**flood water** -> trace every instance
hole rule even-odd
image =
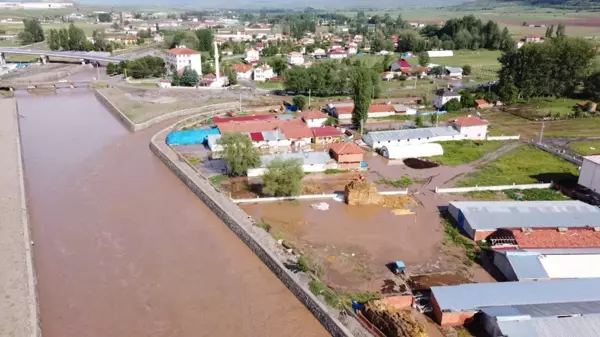
[[[40,96],[19,92],[17,98],[21,119],[26,181],[33,238],[43,335],[47,337],[287,336],[326,336],[326,331],[310,313],[233,233],[151,153],[148,147],[149,139],[160,127],[131,135],[88,91],[82,89]]]

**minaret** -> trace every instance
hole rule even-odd
[[[214,42],[214,50],[215,68],[216,81],[220,87],[221,85],[222,87],[220,80],[219,58],[218,46],[217,42]]]

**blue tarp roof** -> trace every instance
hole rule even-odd
[[[172,145],[182,145],[199,144],[203,144],[207,142],[208,135],[216,135],[220,134],[218,128],[214,127],[212,128],[203,128],[188,130],[177,131],[173,131],[168,135],[166,140],[167,144]]]

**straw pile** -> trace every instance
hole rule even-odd
[[[414,318],[409,310],[398,310],[392,305],[380,300],[369,301],[365,306],[364,314],[366,318],[376,326],[388,337],[428,337],[425,327]]]
[[[369,205],[378,204],[382,203],[383,198],[378,192],[375,184],[367,181],[363,179],[358,179],[351,182],[345,186],[344,192],[345,202],[349,205]]]

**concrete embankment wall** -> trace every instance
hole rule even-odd
[[[222,194],[206,179],[184,162],[180,160],[176,152],[165,143],[165,137],[172,130],[172,126],[160,132],[153,137],[150,144],[150,148],[161,160],[172,171],[251,249],[312,313],[333,336],[352,336],[351,332],[335,318],[328,314],[327,309],[297,278],[292,272],[287,269],[272,250],[258,239],[261,229],[253,225],[247,214],[228,198]],[[268,235],[263,231],[262,235]]]
[[[39,317],[39,308],[36,287],[36,279],[33,261],[33,253],[31,245],[31,235],[27,207],[27,201],[24,180],[22,153],[19,125],[19,117],[15,98],[9,99],[0,99],[0,249],[0,336],[25,337],[40,337],[41,333]]]

